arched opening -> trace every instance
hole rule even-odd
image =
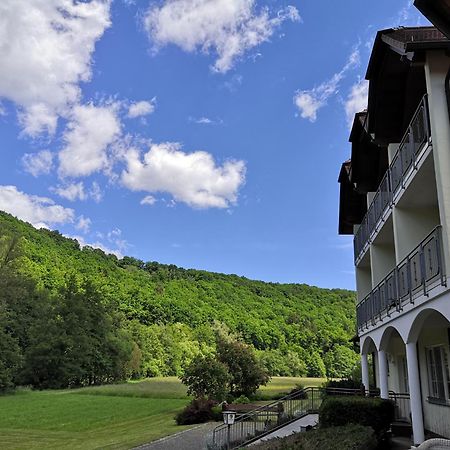
[[[386,354],[388,369],[388,389],[398,394],[402,394],[409,393],[408,373],[407,369],[406,350],[405,344],[402,338],[396,328],[389,326],[384,332],[380,342],[380,350],[384,351]]]
[[[430,307],[421,311],[416,317],[411,326],[408,336],[408,345],[416,345],[420,379],[420,387],[425,429],[442,436],[450,436],[450,320],[439,311]]]
[[[368,368],[368,375],[369,386],[366,386],[367,389],[372,389],[376,388],[377,384],[377,372],[376,367],[377,349],[376,345],[374,341],[370,336],[366,336],[361,343],[361,353],[362,357],[366,356],[367,360]],[[363,384],[366,385],[366,384],[363,379]]]

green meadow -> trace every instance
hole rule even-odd
[[[157,377],[136,382],[70,390],[44,391],[36,391],[21,389],[12,394],[0,396],[0,449],[78,449],[82,450],[99,449],[128,449],[189,428],[188,426],[176,426],[173,416],[190,401],[185,388],[176,377]],[[270,383],[259,390],[259,397],[268,400],[288,391],[298,383],[308,386],[316,386],[322,383],[324,379],[285,377],[274,377]]]

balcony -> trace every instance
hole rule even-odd
[[[394,203],[395,198],[400,189],[405,187],[405,184],[412,175],[417,166],[422,151],[431,141],[427,96],[425,94],[416,110],[404,136],[401,141],[397,152],[383,178],[379,186],[364,218],[354,238],[354,253],[355,265],[360,260],[370,244],[372,235],[376,232],[384,216]]]
[[[441,226],[438,226],[396,267],[357,305],[357,326],[360,331],[373,325],[389,316],[394,312],[400,312],[406,304],[410,303],[414,304],[415,299],[421,295],[428,296],[431,289],[439,285],[446,286],[446,279],[443,261],[443,255],[441,233]]]

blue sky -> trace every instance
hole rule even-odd
[[[71,0],[3,0],[0,6],[0,129],[2,153],[0,169],[0,208],[38,226],[45,226],[76,238],[84,245],[93,245],[115,253],[187,267],[236,274],[269,281],[306,283],[326,287],[354,288],[351,238],[337,235],[338,201],[337,177],[341,162],[351,154],[348,139],[350,117],[364,107],[367,89],[363,80],[375,31],[393,26],[427,24],[407,0],[286,1],[226,0],[92,0],[78,3]]]

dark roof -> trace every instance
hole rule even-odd
[[[448,37],[450,38],[450,0],[415,0],[414,4],[422,13],[426,17],[442,32]]]
[[[353,225],[362,223],[361,221],[365,214],[367,209],[366,197],[356,192],[350,179],[352,170],[351,161],[347,160],[342,164],[338,180],[340,184],[340,196],[339,217],[338,230],[339,234],[353,234]]]
[[[366,79],[370,80],[373,76],[382,60],[386,51],[390,49],[401,55],[406,57],[411,60],[415,51],[420,50],[445,49],[448,48],[450,41],[436,27],[401,27],[397,28],[391,28],[378,31],[375,40],[366,75]]]

